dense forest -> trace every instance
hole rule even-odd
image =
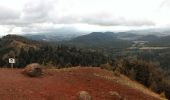
[[[111,59],[116,59],[114,58],[118,59],[122,58],[131,59],[138,59],[143,60],[149,63],[150,62],[151,62],[155,65],[158,66],[163,69],[168,73],[170,73],[170,61],[169,63],[170,55],[170,50],[169,48],[167,49],[151,50],[144,50],[136,49],[132,50],[128,49],[124,50],[120,49],[106,50],[104,51],[107,52],[108,52]]]
[[[13,66],[19,68],[24,67],[28,64],[36,62],[41,64],[46,65],[50,64],[54,66],[59,67],[79,66],[79,65],[84,66],[99,66],[99,65],[107,62],[107,57],[98,51],[97,50],[81,49],[75,47],[60,45],[53,45],[49,43],[43,42],[38,42],[30,40],[27,39],[19,36],[11,35],[10,35],[3,37],[0,41],[0,66],[9,66],[8,59],[8,58],[12,57],[16,59],[16,64]]]

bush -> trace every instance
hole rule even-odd
[[[121,59],[116,61],[114,66],[115,66],[114,72],[120,73],[125,75],[132,79],[137,81],[145,86],[149,88],[155,92],[159,93],[160,94],[164,92],[165,96],[168,98],[170,98],[170,81],[167,80],[165,74],[165,72],[159,68],[154,65],[155,64],[150,63],[140,60],[131,60]]]
[[[101,70],[102,69],[113,70],[113,66],[112,66],[108,63],[100,65]]]

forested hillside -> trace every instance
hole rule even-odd
[[[65,44],[66,44],[82,47],[98,48],[108,48],[106,49],[111,48],[126,48],[131,46],[132,42],[127,40],[123,40],[119,38],[118,39],[118,35],[112,32],[92,32],[92,33],[85,35],[84,35],[77,37],[65,42]]]
[[[153,91],[157,93],[165,95],[168,98],[170,98],[170,81],[167,75],[166,76],[166,72],[157,66],[156,66],[152,63],[151,62],[149,63],[145,61],[141,60],[133,59],[135,60],[123,59],[119,59],[121,60],[117,60],[113,63],[114,69],[113,69],[115,73],[119,73],[123,74],[127,76],[133,80],[135,80],[140,83],[147,87]]]
[[[95,50],[93,50],[79,49],[74,47],[61,45],[55,45],[55,46],[49,43],[45,42],[39,42],[27,39],[19,36],[13,35],[9,35],[4,37],[0,40],[0,66],[9,66],[8,62],[8,58],[12,57],[15,58],[16,58],[16,64],[13,66],[18,67],[26,67],[24,66],[30,63],[37,62],[41,64],[46,65],[50,64],[55,66],[58,67],[65,67],[82,65],[87,66],[99,66],[99,65],[107,62],[107,57],[105,56],[101,53]]]

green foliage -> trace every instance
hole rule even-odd
[[[168,81],[165,77],[165,72],[162,70],[156,67],[154,64],[145,62],[146,61],[138,60],[134,60],[120,59],[122,60],[117,60],[115,63],[115,70],[113,71],[126,75],[130,78],[137,81],[154,91],[158,93],[166,92],[165,93],[166,97],[170,98],[170,81]]]
[[[62,45],[53,45],[49,43],[39,42],[28,40],[28,39],[11,35],[7,36],[6,36],[1,39],[0,44],[4,46],[5,47],[0,48],[0,66],[9,66],[8,62],[8,58],[11,57],[12,57],[16,58],[16,62],[15,67],[22,68],[20,67],[24,67],[28,64],[33,63],[39,63],[44,65],[48,65],[49,63],[49,62],[54,66],[59,67],[63,67],[80,66],[78,65],[87,66],[100,66],[100,64],[103,64],[107,62],[107,57],[103,55],[103,54],[96,50],[79,49],[75,47],[71,47]],[[10,44],[14,42],[12,41],[16,41],[21,44],[24,44],[24,46],[20,46],[16,45],[16,47]]]
[[[104,64],[101,64],[100,67],[102,69],[106,69],[112,71],[113,70],[113,66],[112,66],[108,63]]]

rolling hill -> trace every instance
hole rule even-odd
[[[111,32],[95,32],[85,35],[80,36],[75,38],[71,40],[66,42],[68,44],[74,45],[82,47],[86,47],[99,48],[125,48],[130,46],[131,45],[131,41],[123,40],[122,40],[118,38],[117,38],[116,34],[115,34]]]
[[[50,41],[48,42],[52,41],[56,42],[60,41],[69,40],[74,38],[80,35],[78,34],[67,34],[61,33],[63,34],[48,33],[45,34],[45,33],[40,34],[42,33],[38,34],[26,34],[22,36],[33,40],[44,41]]]

